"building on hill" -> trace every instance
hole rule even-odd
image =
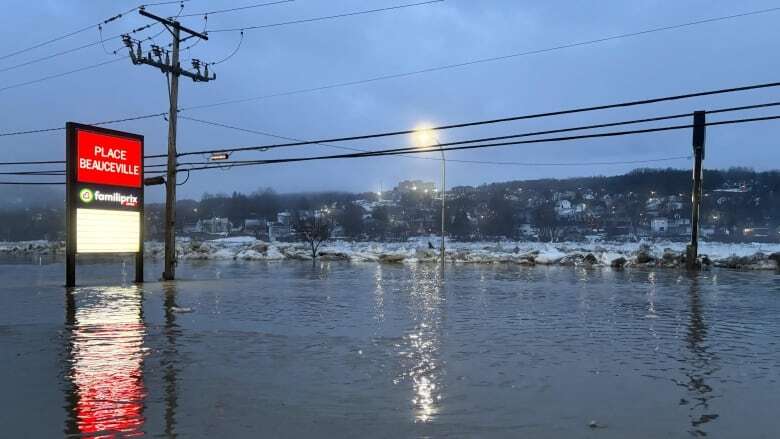
[[[215,235],[221,235],[226,236],[232,231],[232,224],[228,218],[218,217],[214,217],[214,218],[198,220],[195,227],[195,231],[199,233],[203,233]]]
[[[420,180],[406,180],[400,182],[394,190],[400,193],[418,192],[423,193],[432,193],[437,191],[436,185],[432,182],[428,182]]]

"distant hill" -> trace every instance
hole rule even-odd
[[[10,211],[30,208],[43,209],[55,209],[64,207],[64,188],[55,186],[12,186],[3,186],[0,192],[0,211]]]
[[[552,224],[570,231],[576,236],[595,230],[636,235],[651,233],[655,229],[680,229],[679,236],[685,235],[685,219],[690,217],[691,170],[670,169],[637,169],[624,175],[553,179],[522,180],[448,188],[448,213],[452,235],[463,237],[514,237],[527,232],[529,223],[539,231]],[[239,231],[246,220],[275,222],[279,213],[310,215],[317,211],[327,211],[344,229],[345,236],[387,236],[388,230],[398,237],[436,231],[440,222],[439,203],[433,182],[402,182],[397,188],[380,194],[339,192],[279,193],[266,188],[249,194],[206,194],[199,200],[180,199],[177,204],[177,222],[180,227],[193,227],[200,219],[227,218]],[[715,235],[734,239],[751,229],[776,239],[780,225],[780,171],[757,172],[746,168],[705,171],[702,222]],[[6,186],[0,193],[0,240],[39,239],[64,235],[64,190],[58,187]],[[151,203],[146,205],[147,238],[158,239],[162,236],[163,204]]]

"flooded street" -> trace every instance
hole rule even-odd
[[[88,285],[65,294],[62,263],[7,261],[0,267],[0,428],[4,437],[148,436],[153,437],[470,437],[601,438],[714,437],[775,438],[780,427],[776,414],[780,401],[780,280],[776,273],[715,270],[692,275],[676,270],[631,270],[473,265],[448,266],[443,283],[435,264],[399,265],[289,262],[191,262],[179,266],[181,281],[132,286],[132,265],[107,264],[81,265],[78,280]],[[162,270],[149,262],[147,279]],[[124,287],[103,287],[124,280]]]

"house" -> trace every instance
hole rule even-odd
[[[267,233],[269,242],[273,242],[281,240],[290,240],[293,236],[292,227],[288,224],[284,224],[280,222],[273,222],[267,224]]]
[[[278,223],[286,226],[290,226],[292,222],[292,217],[291,213],[287,212],[281,212],[277,213],[277,221]]]
[[[537,235],[536,229],[529,223],[524,223],[519,225],[518,230],[519,235],[525,237],[536,237]]]
[[[651,229],[653,233],[658,234],[666,234],[669,230],[669,222],[667,218],[661,217],[651,219]]]
[[[574,211],[572,205],[570,201],[565,199],[562,199],[555,202],[555,210],[559,217],[568,217],[573,215]]]
[[[210,219],[204,219],[198,220],[195,227],[195,231],[200,233],[224,235],[228,235],[232,228],[232,225],[228,218],[215,217]]]
[[[648,212],[657,211],[660,209],[662,203],[660,199],[658,198],[649,198],[645,204],[645,208]]]
[[[259,219],[245,219],[243,226],[243,233],[262,239],[267,237],[267,221]]]

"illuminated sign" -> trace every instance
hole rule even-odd
[[[143,136],[74,123],[67,123],[67,226],[66,259],[66,284],[75,285],[75,264],[76,254],[93,253],[136,253],[136,281],[141,283],[143,276],[142,264],[143,248]]]
[[[90,209],[76,208],[77,229],[76,236],[76,253],[134,253],[139,251],[140,245],[140,212],[132,212],[116,210]]]
[[[141,188],[142,184],[143,149],[142,140],[84,130],[77,130],[77,171],[76,180],[81,183],[91,183],[118,186]]]

